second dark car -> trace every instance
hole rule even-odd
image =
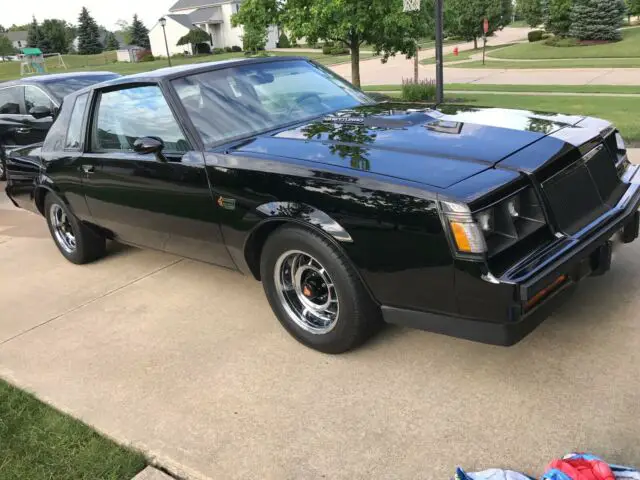
[[[20,80],[0,83],[0,181],[5,179],[5,167],[6,157],[11,150],[27,145],[43,141],[63,100],[66,95],[94,84],[110,80],[120,76],[110,72],[82,72],[26,77]]]
[[[384,321],[501,345],[513,345],[537,326],[564,294],[586,276],[602,274],[610,268],[613,239],[629,243],[638,237],[639,167],[629,164],[623,139],[610,123],[594,118],[513,110],[378,103],[319,65],[300,58],[265,58],[178,67],[122,78],[69,95],[44,144],[13,151],[9,159],[7,193],[16,204],[44,215],[58,250],[73,263],[86,263],[105,255],[107,238],[240,270],[262,281],[270,305],[283,326],[299,341],[323,352],[342,353],[361,343]]]

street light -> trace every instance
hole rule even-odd
[[[169,67],[171,67],[172,66],[171,61],[171,57],[169,51],[168,44],[165,26],[166,28],[166,18],[162,16],[159,20],[160,25],[163,29],[164,41],[165,39],[165,44]]]

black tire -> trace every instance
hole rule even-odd
[[[48,192],[45,198],[44,207],[45,217],[53,240],[59,250],[66,259],[75,264],[79,265],[91,262],[100,258],[106,254],[106,239],[80,222],[71,212],[64,202],[55,194]],[[58,209],[62,211],[68,221],[68,226],[75,239],[75,248],[70,251],[63,245],[56,234],[52,219],[53,211]]]
[[[368,293],[347,257],[329,240],[316,232],[288,224],[279,228],[269,236],[262,251],[261,260],[261,278],[267,298],[277,318],[289,333],[300,342],[311,348],[325,353],[336,354],[343,353],[360,345],[374,333],[382,323],[380,310]],[[326,333],[313,333],[302,327],[293,320],[286,305],[287,301],[279,293],[276,277],[276,270],[280,270],[277,261],[290,252],[300,252],[314,258],[329,276],[339,303],[339,307],[334,327]]]

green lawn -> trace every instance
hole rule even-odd
[[[485,66],[479,61],[449,65],[450,68],[476,68],[499,69],[548,69],[571,68],[640,68],[640,57],[636,58],[600,58],[568,59],[554,59],[535,61],[497,61],[488,59]],[[571,47],[574,48],[584,48],[582,47]],[[552,48],[561,48],[559,47],[549,47]]]
[[[162,59],[150,62],[135,63],[115,62],[115,52],[107,52],[103,54],[86,56],[82,55],[64,55],[63,58],[68,70],[57,66],[58,61],[54,58],[47,58],[48,73],[56,73],[91,70],[110,71],[125,75],[158,69],[168,66],[167,59]],[[207,55],[191,57],[172,58],[172,65],[178,65],[210,62],[238,58],[245,58],[244,53],[238,52],[213,55]],[[331,65],[350,61],[350,55],[329,56],[321,53],[287,52],[280,52],[279,56],[301,56],[313,59],[324,65]],[[0,82],[20,78],[20,62],[0,62]],[[373,57],[373,53],[362,53],[360,59],[365,60]]]
[[[520,43],[494,53],[490,56],[497,58],[508,59],[581,59],[630,58],[636,60],[636,64],[640,64],[640,28],[631,28],[623,30],[623,41],[597,45],[566,47],[557,47],[545,45],[544,41],[532,43]]]
[[[4,480],[44,480],[54,479],[77,480],[129,480],[146,466],[146,461],[142,454],[124,448],[103,437],[82,423],[67,416],[40,402],[32,396],[21,391],[0,380],[0,477]]]
[[[640,108],[640,98],[591,97],[587,96],[581,97],[571,97],[555,96],[551,97],[537,96],[522,96],[487,94],[463,93],[465,94],[447,94],[445,98],[447,103],[458,103],[488,107],[512,108],[546,112],[556,112],[592,116],[605,119],[614,123],[628,142],[633,145],[640,145],[640,119],[637,114]],[[398,97],[399,93],[390,91],[389,96]]]
[[[561,93],[601,93],[640,94],[640,86],[596,85],[510,85],[488,84],[466,84],[452,83],[450,84],[445,84],[445,91],[471,91],[520,92]],[[361,87],[365,91],[401,91],[401,85],[370,85]]]
[[[482,54],[482,48],[481,46],[476,50],[473,49],[460,51],[458,57],[451,53],[444,55],[443,60],[445,63],[471,59],[469,58],[476,54]],[[508,43],[507,45],[487,46],[486,51],[487,53],[491,51],[508,47]],[[435,64],[435,57],[430,57],[420,62],[423,64]]]

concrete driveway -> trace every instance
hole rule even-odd
[[[153,252],[111,246],[112,254],[98,263],[81,267],[70,265],[58,254],[40,217],[15,210],[0,195],[0,375],[120,441],[143,449],[175,473],[191,478],[294,479],[448,479],[458,464],[473,469],[497,466],[515,468],[539,475],[548,460],[573,450],[594,451],[612,461],[640,465],[640,318],[640,241],[619,251],[610,274],[585,281],[575,295],[531,336],[514,348],[491,347],[417,331],[389,327],[366,347],[347,355],[331,357],[306,349],[290,338],[273,318],[258,283],[239,274]]]

